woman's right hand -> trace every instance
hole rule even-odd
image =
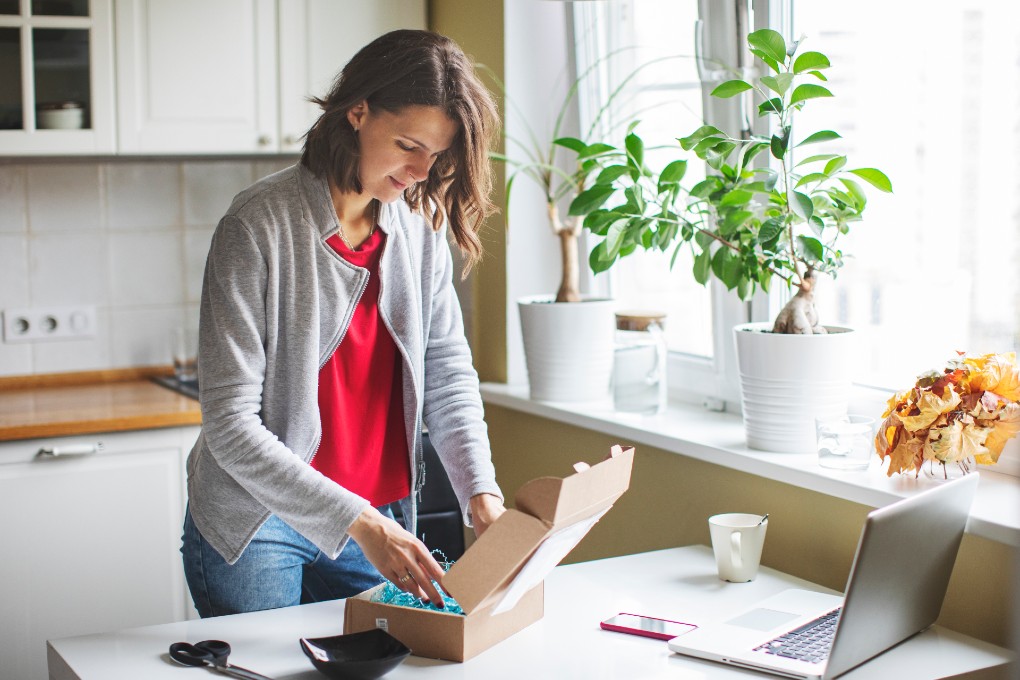
[[[443,598],[433,582],[440,581],[444,573],[425,545],[395,521],[369,505],[348,529],[349,535],[358,543],[367,559],[387,578],[404,591],[432,603],[441,608],[443,604]]]

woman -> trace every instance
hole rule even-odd
[[[294,605],[300,602],[347,597],[388,579],[407,592],[443,606],[436,586],[443,570],[413,533],[416,520],[415,495],[424,483],[421,431],[423,421],[451,480],[467,522],[479,534],[505,510],[491,462],[480,397],[452,280],[452,264],[445,225],[471,264],[481,255],[477,229],[491,210],[488,144],[498,125],[495,106],[462,51],[449,39],[429,32],[404,30],[386,34],[362,49],[344,68],[328,95],[316,101],[324,111],[308,133],[300,164],[261,180],[237,196],[215,231],[206,267],[201,305],[200,350],[202,432],[188,460],[189,509],[185,521],[183,552],[186,576],[198,611],[204,617]],[[400,526],[386,506],[399,500],[409,531]]]

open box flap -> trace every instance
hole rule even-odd
[[[517,508],[508,510],[468,549],[443,578],[443,586],[467,613],[502,600],[496,610],[501,611],[530,587],[537,585],[580,540],[629,486],[634,448],[623,449],[617,445],[606,460],[592,467],[580,464],[574,467],[580,471],[566,478],[539,478],[524,485],[515,497]],[[533,558],[535,562],[530,569],[524,569]],[[555,538],[542,547],[551,536]]]

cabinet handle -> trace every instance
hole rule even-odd
[[[300,140],[300,136],[291,134],[285,137],[284,141],[287,146],[290,146],[298,144]]]
[[[257,140],[258,145],[263,147],[268,146],[272,143],[272,138],[268,135],[260,135]]]
[[[98,453],[103,450],[104,446],[102,442],[97,442],[93,444],[80,444],[64,446],[44,447],[39,450],[37,454],[38,457],[49,457],[72,456],[89,455]]]

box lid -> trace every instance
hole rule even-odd
[[[546,477],[534,479],[522,486],[515,497],[516,508],[507,510],[462,556],[444,576],[443,586],[468,614],[481,608],[495,604],[494,614],[512,607],[519,597],[536,585],[554,568],[629,487],[634,449],[614,446],[605,460],[593,466],[582,463],[575,464],[575,474],[564,478]]]

